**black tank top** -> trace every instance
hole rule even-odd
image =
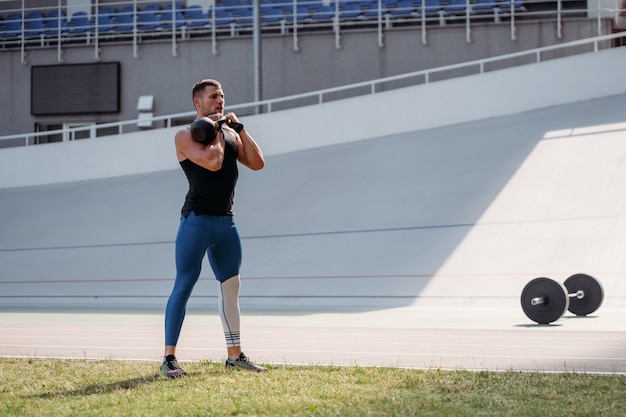
[[[185,173],[189,183],[189,189],[181,213],[186,218],[192,211],[197,215],[215,215],[220,216],[232,214],[232,208],[234,197],[234,192],[238,177],[237,156],[237,145],[229,133],[224,132],[225,146],[224,158],[221,169],[217,171],[211,171],[198,165],[187,159],[180,162],[181,167]]]

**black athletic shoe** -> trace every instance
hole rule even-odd
[[[163,362],[160,367],[160,374],[169,378],[176,378],[185,377],[186,373],[179,365],[174,355],[168,355]]]
[[[267,370],[266,368],[259,366],[255,364],[246,357],[242,351],[239,357],[233,360],[229,359],[226,360],[225,367],[226,370],[245,370],[253,372],[266,372]]]

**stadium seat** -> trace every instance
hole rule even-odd
[[[438,0],[425,0],[424,5],[425,5],[424,12],[427,14],[433,14],[438,13],[441,7],[440,1]],[[421,15],[422,11],[422,4],[423,3],[419,2],[418,7],[418,11]]]
[[[378,17],[379,11],[379,4],[378,0],[374,0],[367,2],[363,3],[362,7],[363,11],[363,17],[369,18]],[[380,11],[381,15],[387,14],[387,6],[385,2],[381,2],[380,6],[382,11]]]
[[[525,8],[522,0],[503,0],[499,2],[499,7],[502,11],[506,12],[511,10],[511,8],[516,11],[520,10],[524,10]]]
[[[311,13],[311,12],[308,6],[304,5],[297,5],[296,12],[296,21],[298,22],[302,22],[307,20],[310,19]]]
[[[334,4],[325,5],[321,4],[310,6],[311,16],[312,21],[319,21],[330,20],[334,18],[335,14],[335,8]]]
[[[56,10],[52,10],[44,20],[45,30],[45,35],[58,35],[59,31],[59,24],[61,34],[68,33],[68,25],[66,13],[62,11]]]
[[[267,24],[278,23],[285,20],[285,15],[282,8],[273,7],[271,4],[265,4],[261,6],[260,14],[261,12],[261,18],[262,24]]]
[[[141,10],[137,12],[137,26],[138,30],[145,31],[150,31],[158,29],[161,27],[161,6],[157,4],[149,4]]]
[[[296,5],[296,22],[302,22],[307,21],[310,17],[311,12],[309,10],[308,4],[303,4],[299,2]],[[286,22],[293,23],[294,17],[293,3],[287,3],[281,2],[280,4],[274,3],[274,7],[282,9]]]
[[[44,17],[42,13],[38,12],[32,12],[27,15],[25,21],[24,19],[25,36],[29,37],[33,37],[42,35],[45,31]]]
[[[198,28],[208,26],[210,26],[210,17],[209,13],[204,13],[200,5],[194,5],[188,6],[184,13],[184,17],[188,28]]]
[[[396,3],[391,7],[389,8],[389,12],[391,16],[396,17],[411,16],[414,11],[414,6],[412,0],[401,0]]]
[[[22,33],[22,15],[19,13],[13,13],[8,15],[3,25],[2,36],[4,38],[8,38],[8,39],[21,37]]]
[[[171,29],[172,25],[172,22],[175,22],[175,27],[178,28],[186,24],[185,17],[183,13],[183,5],[180,3],[175,3],[174,9],[170,2],[164,9],[161,15],[162,21],[162,27],[166,29]]]
[[[290,20],[293,13],[293,0],[263,0],[262,6],[272,7],[272,8],[281,10],[284,15],[289,15]],[[298,6],[298,4],[295,5]]]
[[[87,12],[80,11],[73,14],[68,25],[69,28],[68,33],[73,34],[81,34],[86,33],[94,31],[93,30],[92,20],[88,18]]]
[[[360,5],[356,2],[350,1],[352,2],[344,1],[340,3],[339,7],[340,19],[352,19],[357,18],[361,16],[362,12]]]
[[[112,16],[115,23],[113,31],[120,33],[128,32],[132,32],[134,28],[134,10],[133,6],[126,6],[118,11],[117,13]]]
[[[474,0],[476,1],[472,6],[472,11],[476,12],[489,11],[493,10],[499,4],[494,0]]]
[[[108,8],[103,8],[98,11],[98,33],[113,31],[115,26],[115,22],[114,17],[117,11],[115,8],[110,7]]]
[[[467,0],[445,0],[445,3],[442,4],[443,8],[443,10],[447,13],[456,13],[465,12],[467,7]]]
[[[215,22],[216,26],[228,26],[235,22],[234,14],[228,9],[224,6],[218,4],[215,8]]]
[[[238,25],[253,25],[253,11],[251,6],[236,6],[234,7],[230,6],[226,6],[230,9],[234,19]]]

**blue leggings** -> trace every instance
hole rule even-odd
[[[241,239],[233,216],[222,216],[196,215],[192,211],[187,218],[181,216],[180,224],[176,240],[175,260],[177,272],[173,289],[167,303],[165,318],[165,346],[176,346],[181,330],[185,315],[187,302],[200,274],[205,252],[217,280],[222,283],[228,279],[239,274],[241,265],[242,255]]]

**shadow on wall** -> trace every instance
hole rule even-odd
[[[385,308],[412,305],[457,248],[547,132],[581,126],[620,121],[620,104],[624,95],[465,124],[268,157],[266,168],[256,173],[242,168],[234,206],[244,245],[242,307],[339,308]],[[0,305],[163,307],[175,277],[173,253],[174,239],[187,183],[181,170],[47,186],[0,190],[0,207],[2,211],[0,245]],[[215,285],[207,262],[189,307],[211,307],[215,305]],[[431,297],[454,297],[459,288],[450,287]],[[501,289],[486,289],[497,296]]]

